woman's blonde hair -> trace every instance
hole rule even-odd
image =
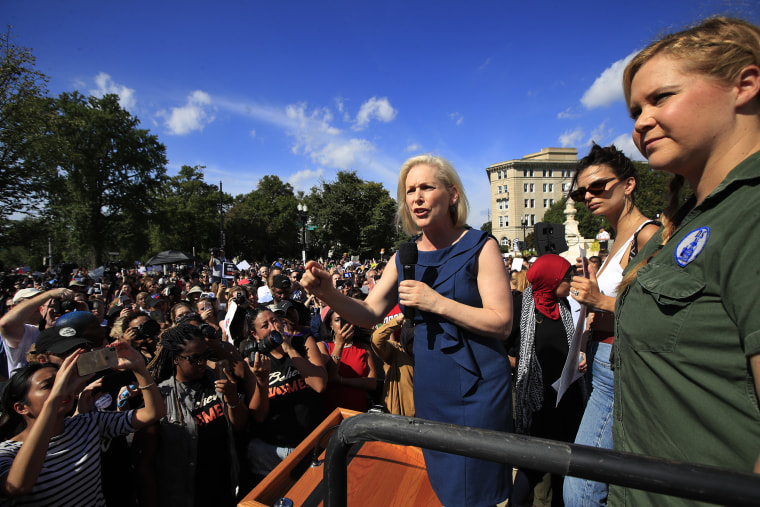
[[[515,274],[517,278],[516,283],[516,290],[522,292],[530,285],[527,278],[527,269],[521,269],[523,270],[516,271]]]
[[[409,171],[417,165],[426,164],[436,169],[438,179],[445,185],[447,189],[456,188],[458,192],[458,201],[449,209],[452,222],[456,228],[463,227],[466,223],[469,207],[462,183],[456,171],[450,162],[443,158],[428,154],[408,158],[401,167],[397,190],[397,201],[398,205],[396,223],[401,226],[406,234],[413,236],[421,232],[416,225],[406,204],[406,181]]]
[[[623,77],[623,87],[627,106],[630,107],[632,81],[639,70],[656,55],[663,54],[679,59],[686,71],[707,76],[726,83],[733,83],[739,76],[743,69],[750,65],[760,65],[760,28],[741,19],[716,17],[704,21],[688,29],[668,35],[650,45],[635,56],[626,66]],[[680,217],[677,212],[681,205],[681,191],[685,181],[682,175],[674,175],[669,184],[667,204],[662,214],[663,229],[661,245],[665,245],[680,224]],[[649,261],[653,255],[637,263],[633,269],[626,274],[619,287],[619,293],[628,286],[635,277],[639,269]],[[760,101],[760,94],[753,99]]]

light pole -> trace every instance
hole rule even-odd
[[[297,208],[298,214],[301,221],[301,232],[302,254],[302,261],[305,266],[306,260],[306,230],[308,215],[308,206],[304,203],[298,203]]]
[[[523,216],[525,217],[521,217],[521,225],[523,233],[524,239],[523,243],[526,243],[526,230],[529,224],[529,217],[527,214]],[[525,248],[527,248],[527,244],[525,244]]]

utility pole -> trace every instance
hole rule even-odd
[[[223,226],[224,226],[223,205],[223,199],[222,182],[220,179],[219,188],[219,204],[220,236],[220,247],[223,248],[225,247],[225,238]]]

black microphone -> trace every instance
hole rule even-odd
[[[403,276],[403,280],[414,280],[415,266],[418,261],[418,249],[416,243],[410,242],[405,242],[400,245],[398,253],[399,257],[399,261],[402,266]],[[415,313],[415,309],[410,307],[404,307],[405,326],[410,327],[414,325],[413,320]]]

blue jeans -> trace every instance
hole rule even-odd
[[[610,366],[610,355],[612,348],[612,344],[596,342],[589,342],[587,349],[587,358],[594,358],[589,362],[592,378],[592,390],[574,443],[601,448],[612,449],[613,399],[613,373]],[[606,505],[609,485],[575,477],[567,476],[564,482],[564,501],[567,506],[583,506]]]

